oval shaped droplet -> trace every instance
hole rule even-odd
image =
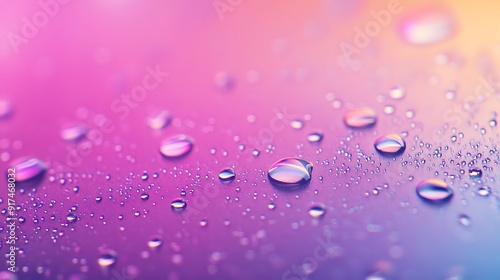
[[[416,187],[416,191],[419,197],[431,202],[443,202],[451,198],[453,194],[452,189],[443,181],[439,179],[426,179],[418,184]]]
[[[117,253],[111,250],[109,250],[104,253],[98,258],[98,264],[102,267],[109,267],[116,263],[117,259]]]
[[[296,158],[286,158],[276,162],[272,164],[268,171],[268,176],[271,182],[276,186],[288,188],[292,188],[302,186],[308,183],[311,179],[311,174],[313,166],[311,162]]]
[[[400,25],[400,36],[408,43],[416,45],[426,45],[438,43],[448,39],[455,33],[455,26],[454,21],[448,13],[444,11],[429,9],[424,9],[408,15],[404,18]]]
[[[147,123],[149,127],[155,130],[159,130],[167,126],[171,121],[172,117],[170,112],[165,110],[164,110],[155,116],[151,117],[147,120]]]
[[[395,155],[403,153],[406,147],[405,141],[402,138],[402,137],[396,134],[387,134],[376,139],[374,143],[374,146],[377,151],[378,152],[383,155]]]
[[[377,120],[375,111],[373,109],[366,107],[361,107],[363,108],[358,108],[348,111],[344,116],[344,122],[348,127],[353,128],[363,128],[370,127],[374,125],[375,125],[376,121]]]
[[[323,216],[326,212],[326,206],[323,204],[315,204],[309,208],[308,213],[311,217],[315,218],[319,218]]]
[[[469,172],[469,177],[473,179],[477,179],[482,177],[482,170],[477,168],[473,168],[475,169],[470,169]]]
[[[231,168],[227,168],[222,170],[221,170],[218,176],[219,176],[219,179],[224,182],[230,182],[234,180],[236,175],[234,170]]]
[[[86,126],[82,124],[68,124],[64,126],[63,126],[60,133],[61,138],[66,141],[76,141],[81,139],[86,135],[88,130]]]
[[[177,135],[170,138],[165,139],[161,144],[160,151],[162,155],[168,158],[172,158],[184,156],[190,152],[193,146],[193,142],[192,139],[185,135]]]
[[[179,212],[184,210],[187,206],[187,204],[185,200],[181,198],[180,198],[173,200],[171,203],[171,208],[175,211],[179,211]]]
[[[323,134],[320,132],[314,132],[307,135],[307,140],[311,143],[317,143],[321,142],[323,138]]]
[[[163,238],[160,236],[153,236],[148,242],[148,247],[152,249],[159,249],[163,243]]]
[[[25,158],[20,158],[13,161],[10,163],[11,168],[15,169],[16,176],[16,180],[20,182],[30,180],[42,175],[46,169],[46,164],[41,161],[35,158],[29,158],[23,157]]]

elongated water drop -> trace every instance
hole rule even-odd
[[[177,211],[179,212],[184,210],[187,206],[187,204],[185,200],[181,198],[176,198],[178,199],[173,200],[171,204],[171,208],[175,211]]]
[[[115,251],[109,250],[102,254],[101,255],[98,259],[98,264],[102,267],[109,267],[116,263],[117,259],[117,255]]]
[[[376,119],[376,114],[374,110],[370,108],[366,107],[361,107],[363,108],[358,108],[348,111],[344,116],[344,122],[348,127],[355,128],[364,128],[372,126],[376,123],[377,117]]]
[[[477,168],[474,168],[469,170],[469,177],[473,179],[476,179],[481,178],[482,174],[482,170]]]
[[[452,189],[443,181],[439,179],[427,179],[420,182],[416,187],[416,191],[419,196],[424,199],[430,202],[442,202],[447,200],[451,198],[453,194]]]
[[[274,185],[285,188],[292,188],[302,186],[309,182],[311,178],[311,174],[313,166],[311,162],[296,158],[286,158],[276,162],[272,164],[268,171],[268,176],[270,180]]]
[[[170,112],[165,110],[154,116],[147,119],[147,123],[150,128],[157,130],[159,130],[167,126],[171,121],[172,117]]]
[[[403,20],[400,26],[400,33],[403,39],[410,44],[419,45],[425,45],[439,43],[449,38],[454,34],[455,28],[454,22],[449,14],[443,11],[429,9],[425,9],[409,15]]]
[[[383,155],[395,155],[400,154],[405,151],[406,146],[405,142],[402,138],[402,137],[396,134],[387,134],[376,139],[374,143],[374,146],[377,151],[378,152]]]
[[[82,139],[87,134],[88,130],[86,126],[82,124],[67,124],[62,127],[60,134],[61,138],[66,141],[76,141]]]
[[[323,134],[320,132],[312,132],[314,133],[310,133],[307,137],[307,140],[311,143],[317,143],[321,142],[323,138]]]
[[[491,192],[491,188],[488,186],[482,186],[478,189],[477,194],[480,196],[485,197],[489,196]]]
[[[30,158],[24,157],[12,161],[10,165],[15,170],[16,176],[16,180],[20,182],[29,180],[41,175],[45,172],[47,166],[43,162],[35,158]]]
[[[160,236],[153,236],[148,242],[148,247],[152,249],[159,249],[163,243],[163,238]]]
[[[160,151],[162,155],[168,158],[172,158],[179,157],[185,155],[190,152],[193,146],[193,142],[192,139],[185,135],[177,135],[170,138],[165,139],[161,144]]]
[[[221,170],[219,174],[219,178],[220,180],[225,182],[229,182],[233,181],[236,175],[234,170],[231,168],[227,168],[222,170]]]
[[[326,212],[326,206],[323,204],[315,204],[309,208],[308,213],[311,217],[315,218],[319,218],[323,216]]]

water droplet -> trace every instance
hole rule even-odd
[[[276,204],[271,202],[271,203],[268,204],[268,209],[272,210],[276,208]]]
[[[320,132],[312,132],[314,133],[310,133],[307,137],[307,140],[311,143],[317,143],[321,142],[323,138],[323,134]]]
[[[204,219],[202,220],[201,220],[199,224],[200,224],[200,226],[204,227],[208,225],[208,220]]]
[[[16,180],[21,182],[22,181],[26,181],[34,178],[43,174],[46,169],[46,164],[41,161],[35,158],[30,158],[24,157],[12,161],[10,166],[16,170]]]
[[[469,216],[464,214],[460,214],[458,220],[460,225],[461,224],[462,226],[469,227],[471,224],[471,220]]]
[[[171,206],[171,208],[175,211],[179,211],[179,212],[184,210],[187,206],[187,204],[185,200],[181,198],[179,198],[172,201]]]
[[[143,173],[141,176],[142,181],[143,180],[147,180],[149,177],[150,176],[146,173]]]
[[[445,95],[446,99],[450,100],[454,100],[456,97],[456,92],[453,90],[449,90],[445,92]]]
[[[224,71],[217,72],[214,78],[215,85],[219,88],[225,90],[230,90],[235,86],[235,82],[233,78],[228,72]]]
[[[148,200],[149,198],[149,194],[145,193],[142,193],[144,194],[140,194],[142,195],[140,196],[142,200]]]
[[[439,179],[426,179],[418,184],[416,187],[416,191],[419,196],[427,201],[436,202],[446,201],[452,197],[453,193],[452,189],[443,181]]]
[[[98,264],[102,267],[109,267],[116,263],[117,259],[117,257],[116,252],[112,251],[113,250],[108,250],[108,251],[104,253],[100,256],[98,260]]]
[[[375,148],[380,154],[385,155],[393,155],[400,154],[404,151],[406,147],[405,142],[402,138],[402,137],[396,134],[387,134],[376,139],[374,145]]]
[[[233,181],[236,175],[234,170],[231,168],[227,168],[220,171],[219,176],[220,181],[229,182]]]
[[[272,183],[277,186],[287,188],[291,188],[300,186],[304,185],[309,182],[311,178],[311,174],[313,166],[311,162],[296,158],[286,158],[276,162],[272,164],[268,171],[268,176],[271,182]]]
[[[473,168],[475,169],[470,169],[469,172],[469,176],[470,178],[475,179],[481,178],[482,174],[482,170],[481,169]]]
[[[87,134],[88,130],[86,126],[82,124],[66,124],[61,130],[60,135],[63,140],[68,141],[74,141],[81,140]]]
[[[423,10],[413,14],[410,14],[407,18],[403,20],[400,26],[400,33],[404,40],[411,44],[420,45],[435,44],[443,41],[449,38],[453,35],[455,28],[454,23],[450,15],[442,11],[433,10],[427,9],[429,10]]]
[[[67,216],[66,220],[71,223],[72,222],[76,221],[77,217],[74,213],[69,213]]]
[[[11,114],[12,110],[12,106],[10,102],[6,100],[0,100],[0,119],[6,118]]]
[[[159,130],[167,126],[171,121],[172,117],[170,112],[165,110],[164,110],[155,116],[151,117],[147,119],[147,123],[150,128],[157,130]]]
[[[479,188],[477,192],[479,196],[485,197],[489,196],[491,194],[491,190],[490,187],[486,186],[483,186]]]
[[[364,107],[363,108],[359,108],[351,110],[344,115],[344,122],[348,127],[355,128],[363,128],[373,126],[376,122],[376,114],[374,110],[370,108]]]
[[[163,238],[160,236],[153,236],[148,242],[148,247],[152,249],[159,249],[163,243]]]
[[[323,204],[315,204],[309,208],[308,213],[311,217],[315,218],[319,218],[323,216],[326,212],[326,206]]]
[[[188,137],[184,135],[176,135],[163,141],[160,148],[160,151],[163,156],[170,158],[180,157],[185,155],[190,152],[193,146],[193,141]]]
[[[489,126],[492,127],[496,127],[497,125],[497,120],[493,119],[489,121]]]
[[[405,90],[404,87],[403,87],[399,86],[401,87],[396,87],[392,88],[389,92],[389,96],[393,99],[398,100],[404,98],[405,94]]]
[[[384,107],[384,113],[388,115],[389,115],[393,114],[395,110],[394,106],[390,105],[388,105]]]
[[[303,122],[300,120],[292,120],[290,124],[292,128],[298,130],[302,128],[303,126]]]

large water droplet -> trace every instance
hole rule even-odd
[[[402,137],[396,134],[387,134],[376,139],[374,143],[375,148],[380,154],[385,155],[395,155],[400,154],[404,151],[406,147],[405,142],[402,138]]]
[[[229,182],[233,181],[236,175],[234,170],[231,168],[227,168],[220,171],[219,176],[220,181]]]
[[[271,182],[272,183],[277,186],[287,188],[292,188],[304,185],[309,182],[311,178],[311,174],[313,166],[311,162],[296,158],[286,158],[276,162],[272,164],[268,171],[268,176]]]
[[[432,44],[441,42],[451,37],[455,30],[454,23],[450,15],[442,11],[432,10],[425,10],[419,11],[406,17],[402,22],[400,26],[400,34],[404,40],[411,44],[422,45]]]
[[[427,201],[436,202],[446,201],[452,197],[453,193],[452,189],[443,181],[439,179],[426,179],[418,184],[416,187],[416,191],[419,196]]]
[[[20,182],[29,180],[41,175],[45,172],[46,166],[43,162],[35,158],[28,158],[24,157],[12,161],[10,166],[16,170],[16,180]]]
[[[187,206],[187,204],[185,200],[181,198],[177,198],[171,202],[171,208],[175,211],[179,211],[179,212],[184,210]]]
[[[88,130],[86,126],[82,124],[66,124],[66,125],[62,127],[60,134],[60,135],[63,140],[70,141],[76,141],[81,139],[87,134]]]
[[[115,251],[109,250],[104,253],[98,258],[98,264],[102,267],[109,267],[116,263],[117,259],[117,255]]]
[[[153,129],[158,130],[159,130],[167,126],[170,122],[172,117],[171,118],[171,113],[168,111],[164,110],[155,116],[149,118],[147,121],[148,126]]]
[[[358,108],[348,111],[344,116],[344,122],[348,127],[355,128],[363,128],[373,126],[376,122],[376,114],[374,110],[370,108],[364,107],[360,108]]]
[[[160,151],[163,156],[170,158],[179,157],[185,155],[190,152],[193,146],[193,142],[191,138],[190,138],[185,135],[176,135],[163,141],[160,148]]]
[[[318,218],[322,217],[326,212],[326,206],[323,204],[315,204],[309,208],[308,213],[311,217]]]

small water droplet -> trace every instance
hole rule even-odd
[[[428,10],[422,10],[408,16],[403,20],[400,26],[400,33],[404,40],[411,44],[418,45],[423,45],[439,43],[449,38],[453,35],[455,28],[454,23],[450,15],[443,11],[427,9]]]
[[[162,155],[168,158],[172,158],[179,157],[183,156],[190,152],[193,146],[193,142],[192,139],[185,135],[176,135],[163,141],[160,148],[160,151]]]
[[[233,78],[228,72],[224,71],[217,72],[214,78],[215,85],[219,88],[225,90],[230,90],[235,87],[235,82]]]
[[[475,169],[470,169],[469,172],[469,177],[473,179],[477,179],[482,177],[482,170],[477,168],[473,168]]]
[[[307,140],[311,143],[317,143],[321,142],[323,138],[323,134],[320,132],[314,132],[307,135]]]
[[[231,168],[227,168],[220,171],[219,176],[220,181],[229,182],[233,181],[236,175],[234,170]]]
[[[453,90],[449,90],[445,92],[445,95],[446,99],[450,100],[454,100],[456,97],[456,92]]]
[[[184,210],[187,206],[187,204],[185,200],[181,198],[179,198],[172,201],[171,206],[171,208],[175,211],[179,211],[179,212]]]
[[[66,124],[61,130],[60,135],[63,140],[68,141],[74,141],[81,140],[87,134],[88,130],[86,126],[82,124]]]
[[[12,110],[12,106],[10,102],[6,100],[0,100],[0,119],[6,118],[11,115]]]
[[[169,111],[163,110],[155,116],[151,117],[147,119],[147,123],[149,127],[156,130],[160,130],[165,127],[170,123],[172,119],[172,115]]]
[[[10,166],[16,170],[16,180],[20,182],[29,180],[42,175],[46,169],[46,164],[41,161],[35,158],[31,158],[23,157],[24,158],[19,158],[11,162]]]
[[[76,221],[77,217],[74,213],[69,213],[67,216],[66,220],[71,223],[72,222]]]
[[[308,213],[311,217],[315,218],[319,218],[323,216],[326,212],[326,206],[323,204],[315,204],[309,208]]]
[[[446,201],[452,197],[453,193],[452,189],[443,181],[439,179],[426,179],[418,184],[416,187],[416,191],[419,196],[427,201],[436,202]]]
[[[104,253],[98,258],[98,264],[102,267],[109,267],[116,263],[117,259],[117,253],[111,250],[109,250]]]
[[[291,188],[300,186],[304,185],[309,182],[311,178],[311,174],[313,166],[311,162],[296,158],[285,158],[272,164],[268,171],[268,176],[271,182],[272,183],[277,186],[287,188]]]
[[[384,107],[384,113],[388,115],[392,115],[393,114],[395,110],[394,106],[390,105],[388,105]]]
[[[496,127],[497,125],[497,120],[493,119],[489,121],[489,126],[492,127]]]
[[[370,108],[364,107],[360,108],[359,108],[348,111],[344,116],[344,122],[348,127],[355,128],[363,128],[372,126],[376,123],[377,117],[376,119],[376,114],[374,110]]]
[[[303,126],[303,122],[300,120],[292,120],[290,124],[292,128],[298,130],[302,128]]]
[[[276,204],[271,202],[271,203],[268,204],[268,209],[272,210],[276,208]]]
[[[458,219],[459,223],[460,224],[465,227],[469,227],[471,224],[471,220],[469,216],[464,214],[460,214]]]
[[[490,187],[486,186],[481,186],[478,190],[477,192],[479,196],[485,197],[489,196],[491,194],[491,190]]]
[[[140,194],[142,195],[140,196],[142,200],[148,200],[149,198],[149,194],[145,193],[142,193],[144,194]]]
[[[149,248],[154,249],[159,249],[163,243],[163,238],[160,236],[154,236],[147,243]]]
[[[406,93],[404,87],[398,86],[400,87],[395,87],[390,90],[389,92],[389,96],[393,99],[398,100],[404,98]]]
[[[405,142],[402,138],[402,137],[396,134],[387,134],[376,139],[374,143],[375,148],[380,154],[385,155],[395,155],[400,154],[405,151],[406,146]]]

